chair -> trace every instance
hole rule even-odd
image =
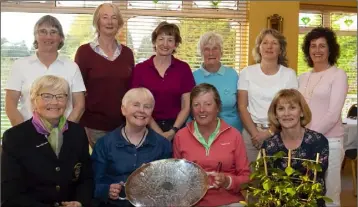
[[[353,104],[348,111],[347,116],[348,117],[346,118],[357,119],[357,110],[358,112],[357,108],[357,104]]]
[[[357,149],[350,149],[345,151],[345,156],[342,165],[342,170],[344,167],[345,163],[347,160],[351,163],[352,177],[353,181],[354,195],[357,196],[357,170],[356,172],[357,166]],[[348,111],[347,116],[347,118],[353,119],[357,119],[357,104],[353,104]]]

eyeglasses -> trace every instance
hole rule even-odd
[[[48,36],[46,35],[50,34],[50,36],[57,36],[55,35],[59,34],[58,30],[53,29],[49,30],[43,29],[39,29],[38,32],[39,35],[42,36]]]
[[[50,102],[53,100],[54,96],[58,102],[63,102],[67,101],[67,99],[68,95],[66,94],[56,94],[56,95],[48,93],[40,93],[42,94],[38,94],[38,96],[41,96],[42,100],[46,102]]]

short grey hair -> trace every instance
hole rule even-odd
[[[215,32],[210,31],[203,34],[200,38],[198,44],[198,55],[199,53],[202,57],[203,55],[203,51],[205,46],[208,45],[218,45],[220,48],[221,54],[223,51],[223,37],[219,34]]]
[[[64,78],[52,75],[46,75],[38,78],[34,81],[30,90],[30,98],[32,106],[34,109],[34,105],[36,97],[37,97],[41,90],[46,89],[51,89],[51,91],[59,91],[64,93],[68,95],[69,97],[70,90],[68,82]]]
[[[61,49],[64,45],[64,40],[65,38],[61,23],[60,23],[58,19],[50,15],[46,15],[42,17],[36,22],[36,23],[34,27],[34,36],[35,38],[38,31],[38,28],[42,25],[48,25],[57,29],[61,38],[62,38],[62,43],[61,41],[57,49]],[[38,49],[38,43],[36,39],[36,37],[33,43],[33,47],[36,49]]]
[[[124,20],[121,14],[119,9],[115,4],[111,3],[104,3],[100,5],[95,9],[95,11],[93,15],[93,21],[92,23],[94,28],[95,28],[97,35],[98,38],[99,36],[99,27],[100,13],[100,9],[104,6],[108,6],[112,8],[115,15],[116,15],[118,22],[118,29],[117,33],[122,28],[124,24]]]
[[[153,107],[154,109],[155,101],[153,94],[146,88],[142,87],[137,87],[139,88],[133,88],[128,91],[127,91],[122,100],[122,106],[126,107],[128,104],[129,103],[135,99],[135,98],[140,97],[144,99],[148,99],[153,103]]]

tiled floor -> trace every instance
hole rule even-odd
[[[341,207],[357,207],[357,197],[354,196],[353,190],[353,186],[351,170],[351,165],[347,162],[342,172],[342,184],[341,203]]]

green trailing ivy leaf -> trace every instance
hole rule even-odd
[[[254,178],[259,174],[255,172],[253,173],[251,173],[250,178],[250,180],[254,180],[252,179]]]
[[[327,203],[329,203],[333,202],[333,200],[325,196],[320,197]]]
[[[287,187],[286,192],[292,196],[295,195],[296,192],[294,188],[288,188]]]
[[[262,185],[263,185],[264,190],[270,190],[272,185],[272,182],[270,180],[266,179]]]
[[[285,171],[288,176],[292,175],[295,171],[292,167],[286,167]]]
[[[278,152],[273,155],[274,158],[282,158],[287,154],[285,152],[281,151]]]
[[[318,172],[322,172],[322,166],[320,164],[316,163],[314,163],[313,168],[313,170],[317,170]]]
[[[320,183],[316,183],[312,185],[312,190],[317,192],[321,192],[322,191],[322,187]]]

